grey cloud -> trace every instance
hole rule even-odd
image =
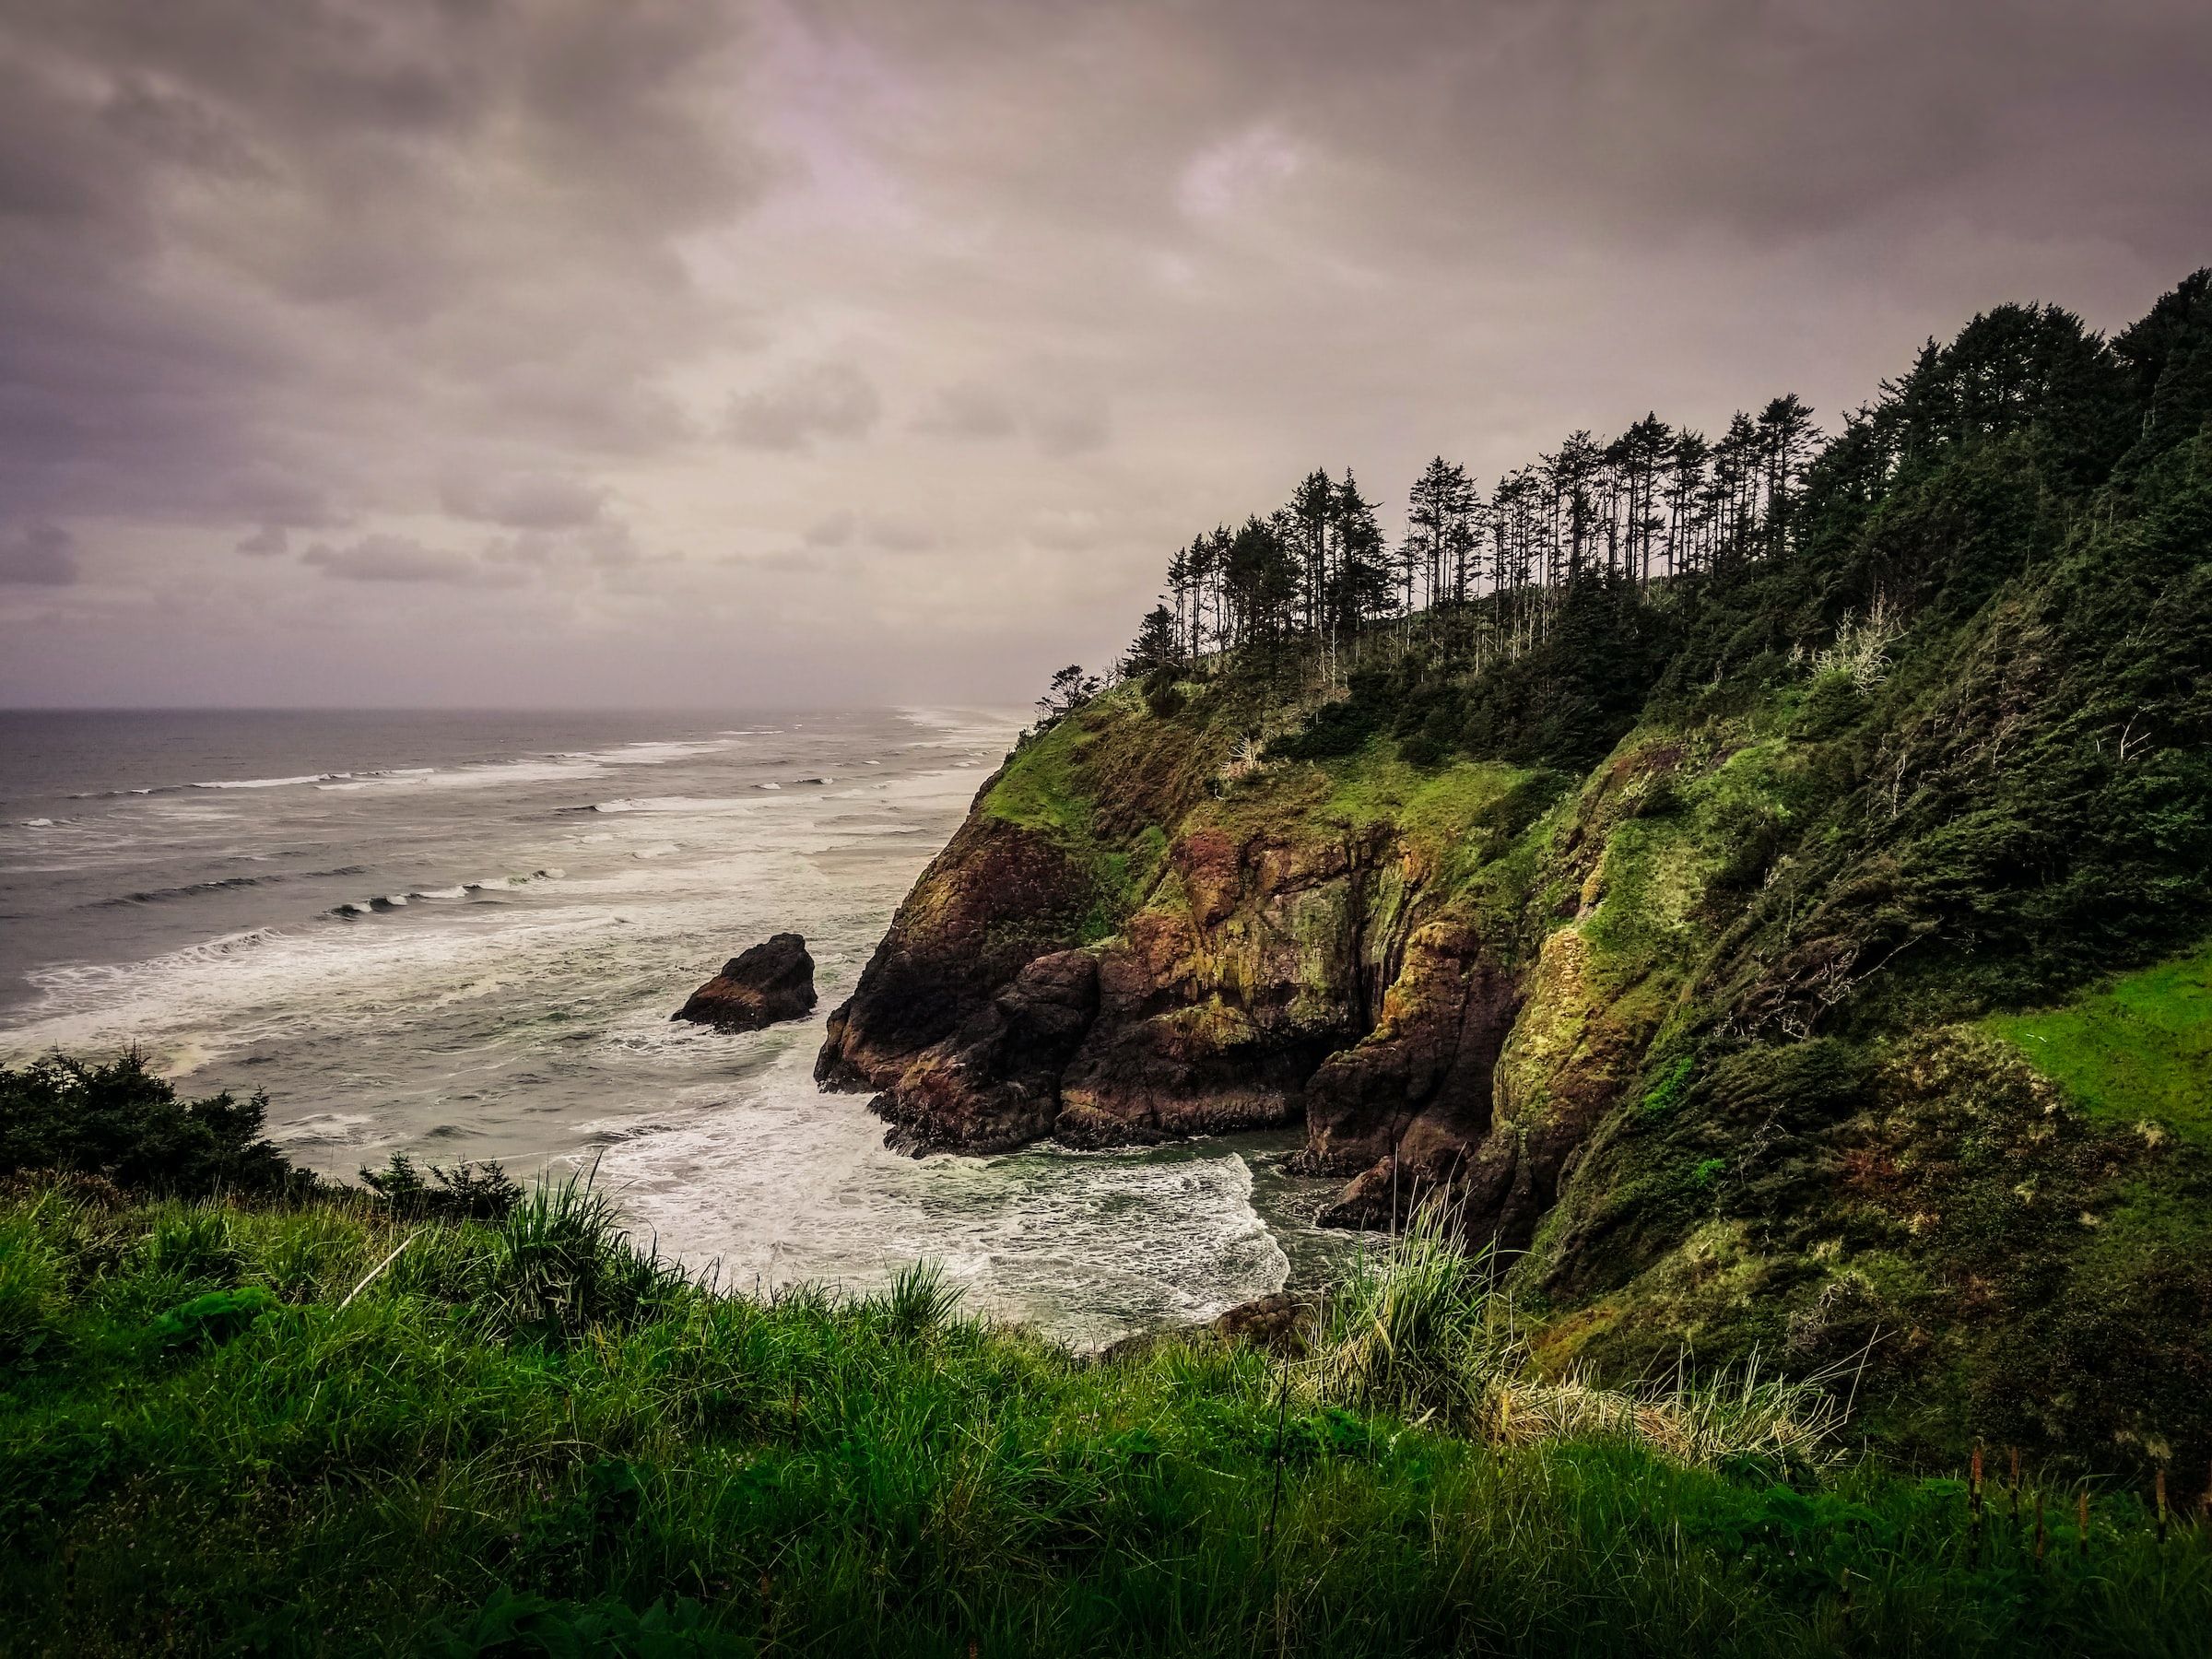
[[[1041,399],[1030,414],[1030,426],[1039,445],[1046,453],[1060,458],[1080,454],[1103,447],[1109,436],[1109,417],[1104,398],[1072,390]]]
[[[927,524],[914,519],[893,515],[873,518],[867,525],[868,539],[875,546],[890,552],[913,552],[928,550],[938,545],[938,536]]]
[[[328,484],[298,465],[282,465],[265,457],[247,462],[221,480],[217,493],[220,510],[267,526],[307,528],[332,525],[344,518]]]
[[[455,516],[521,529],[549,530],[573,528],[599,522],[606,508],[605,488],[577,478],[557,474],[516,472],[482,477],[449,475],[441,486],[441,500],[446,512]]]
[[[853,364],[827,360],[800,369],[765,387],[732,396],[724,427],[733,441],[751,447],[782,451],[803,449],[819,438],[858,438],[872,429],[881,415],[881,400],[873,383]]]
[[[1032,696],[1028,669],[1117,649],[1177,541],[1274,501],[1310,465],[1347,464],[1387,500],[1438,449],[1491,477],[1578,426],[1614,429],[1646,410],[1709,426],[1744,401],[1794,388],[1832,418],[1932,335],[1997,300],[2046,298],[2115,326],[2206,255],[2212,190],[2200,129],[2212,40],[2202,0],[1212,0],[1011,6],[995,0],[0,0],[0,499],[9,573],[74,571],[78,549],[24,528],[101,525],[100,593],[161,594],[163,604],[0,627],[0,697],[232,700],[253,659],[252,696],[430,695],[413,676],[434,655],[456,700],[792,695]],[[557,606],[419,606],[404,652],[370,606],[329,604],[337,580],[397,595],[528,582]],[[238,652],[243,585],[273,607],[317,607],[314,652]],[[757,547],[742,570],[667,548]],[[697,581],[709,569],[744,596],[719,607]]]
[[[1013,403],[998,390],[971,381],[940,388],[927,412],[914,422],[916,429],[933,435],[967,439],[995,439],[1012,435],[1019,425]]]
[[[66,529],[50,523],[37,523],[0,531],[0,583],[53,586],[65,586],[76,582],[81,576],[73,535]]]
[[[1110,421],[1104,396],[1086,388],[1042,376],[1044,388],[1013,394],[979,382],[961,382],[941,388],[924,415],[914,421],[914,429],[933,437],[987,441],[1025,434],[1046,454],[1061,458],[1101,448],[1109,437]]]
[[[318,542],[301,555],[301,562],[336,580],[378,583],[440,583],[466,586],[511,586],[524,579],[520,571],[493,569],[468,556],[433,548],[412,537],[376,532],[342,547]]]
[[[840,508],[819,518],[800,533],[801,547],[822,553],[842,552],[858,547],[898,553],[924,551],[938,546],[938,535],[924,521],[905,514],[870,512],[865,515],[849,508]],[[757,563],[760,560],[743,557],[739,562]]]
[[[1101,527],[1099,515],[1087,509],[1050,510],[1036,515],[1031,524],[1030,540],[1040,547],[1057,551],[1077,551],[1095,546],[1100,536]]]
[[[655,0],[612,12],[588,0],[531,6],[303,0],[271,10],[234,0],[152,8],[124,0],[0,0],[0,500],[50,512],[83,510],[218,522],[330,523],[328,512],[242,511],[220,480],[275,453],[306,492],[368,480],[390,508],[410,449],[454,433],[497,429],[542,446],[619,452],[684,441],[687,427],[660,378],[688,360],[701,338],[744,335],[730,302],[702,292],[675,248],[677,238],[744,216],[776,176],[778,164],[727,102],[754,53],[747,11]]]

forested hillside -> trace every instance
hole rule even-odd
[[[904,907],[823,1053],[824,1080],[873,1089],[900,1147],[995,1148],[1046,1134],[1086,1146],[1302,1122],[1310,1167],[1347,1178],[1331,1219],[1384,1223],[1431,1197],[1502,1250],[1553,1364],[1630,1375],[1680,1353],[1848,1369],[1900,1445],[2020,1438],[2137,1464],[2212,1454],[2212,1190],[2188,1013],[2206,996],[2212,821],[2212,276],[2199,272],[2110,342],[2052,306],[2000,306],[1919,359],[1826,438],[1796,398],[1777,398],[1712,442],[1649,418],[1609,444],[1580,433],[1485,493],[1441,460],[1414,487],[1406,540],[1390,548],[1355,480],[1312,474],[1281,511],[1201,536],[1179,554],[1112,689],[1062,676],[1041,721]]]

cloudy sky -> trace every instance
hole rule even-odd
[[[1794,389],[1830,419],[1983,305],[2047,298],[2115,328],[2212,253],[2204,94],[2212,82],[2212,12],[2199,0],[1462,0],[1458,3],[994,0],[0,0],[0,703],[826,705],[917,700],[1026,701],[1053,665],[1110,657],[1191,532],[1277,503],[1304,469],[1346,466],[1390,500],[1437,450],[1492,477],[1581,426],[1611,432],[1648,409],[1710,429],[1737,406]]]

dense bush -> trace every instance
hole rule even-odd
[[[241,1102],[230,1091],[186,1101],[135,1052],[105,1064],[56,1057],[17,1068],[0,1067],[0,1179],[27,1172],[58,1172],[100,1177],[130,1189],[181,1197],[197,1197],[223,1192],[265,1195],[300,1192],[313,1185],[315,1177],[293,1164],[262,1134],[268,1101],[260,1094]]]
[[[496,1162],[478,1166],[465,1161],[449,1170],[434,1164],[418,1166],[405,1151],[395,1151],[382,1171],[362,1166],[358,1174],[363,1184],[388,1204],[394,1213],[406,1218],[496,1220],[508,1215],[524,1196],[523,1188]]]

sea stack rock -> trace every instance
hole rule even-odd
[[[803,1018],[811,1013],[818,1000],[813,980],[814,963],[802,935],[782,932],[729,959],[716,976],[700,987],[671,1018],[706,1024],[725,1031],[754,1030],[782,1020]]]

